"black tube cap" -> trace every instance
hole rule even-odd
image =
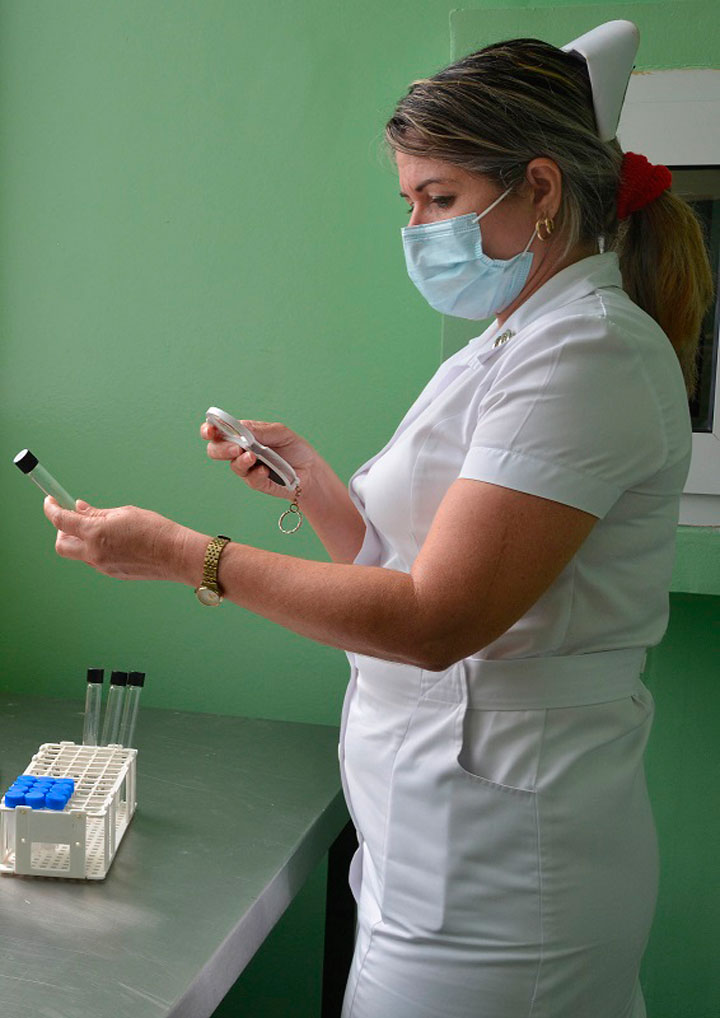
[[[104,669],[92,668],[87,669],[87,683],[93,683],[102,684],[104,676]]]
[[[30,450],[24,449],[14,457],[14,463],[23,473],[27,474],[33,470],[38,464],[38,460]]]
[[[143,687],[145,680],[145,672],[133,671],[129,673],[129,680],[128,678],[129,685],[134,686]]]
[[[128,673],[123,671],[112,671],[110,681],[111,685],[122,686],[126,686],[128,679]]]

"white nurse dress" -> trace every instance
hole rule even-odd
[[[445,492],[458,477],[482,480],[565,503],[599,517],[577,554],[530,610],[496,641],[440,673],[351,653],[351,677],[343,710],[340,755],[345,794],[360,839],[349,877],[358,905],[357,939],[342,1018],[640,1018],[646,1014],[637,975],[655,907],[658,865],[654,826],[645,783],[643,755],[653,716],[653,698],[640,680],[646,647],[659,643],[665,630],[679,501],[691,456],[691,426],[681,370],[666,335],[622,290],[617,255],[607,252],[578,261],[550,279],[499,327],[495,324],[442,365],[382,451],[353,475],[349,492],[368,525],[357,563],[410,571]]]

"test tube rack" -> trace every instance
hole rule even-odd
[[[137,750],[116,745],[102,746],[81,745],[72,742],[42,744],[24,772],[30,776],[73,777],[76,791],[65,810],[33,809],[28,806],[7,807],[4,796],[0,804],[0,873],[21,875],[101,880],[105,878],[136,808],[136,766]]]

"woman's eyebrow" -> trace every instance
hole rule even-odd
[[[419,184],[415,189],[416,193],[422,191],[425,186],[432,183],[456,183],[457,181],[452,178],[428,178]],[[399,193],[401,197],[408,197],[406,193],[401,190]]]

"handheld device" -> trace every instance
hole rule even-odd
[[[245,450],[254,454],[260,462],[267,466],[269,470],[269,476],[272,481],[293,491],[299,487],[299,479],[292,466],[274,451],[257,440],[251,430],[231,415],[217,407],[211,406],[206,413],[206,421],[220,431],[226,439],[237,444]]]
[[[24,448],[14,458],[14,464],[47,494],[53,496],[62,508],[75,511],[75,500],[39,462],[30,450]]]

